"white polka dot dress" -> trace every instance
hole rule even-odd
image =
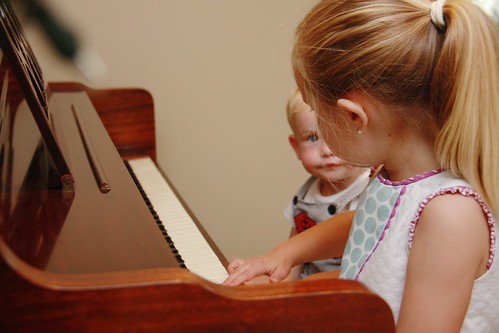
[[[487,216],[491,235],[489,269],[483,276],[476,280],[469,309],[461,332],[496,332],[499,327],[499,274],[493,260],[495,253],[495,225],[494,218],[477,193],[470,189],[467,183],[452,176],[447,172],[435,170],[402,181],[392,182],[379,175],[373,179],[359,199],[350,234],[343,257],[340,278],[357,280],[364,283],[373,291],[381,295],[391,307],[395,320],[397,320],[405,283],[406,269],[410,248],[420,214],[428,202],[437,195],[455,193],[474,197],[481,206]]]

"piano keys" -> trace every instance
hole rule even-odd
[[[205,238],[164,178],[150,158],[146,157],[144,158],[128,160],[127,163],[151,204],[151,208],[158,214],[158,223],[163,227],[167,234],[166,236],[172,241],[172,249],[177,251],[182,261],[191,272],[215,283],[222,283],[228,276],[227,272],[216,254],[207,242]]]
[[[389,306],[380,298],[355,281],[331,280],[302,281],[256,286],[229,287],[218,284],[227,275],[223,268],[227,261],[175,190],[155,164],[154,113],[152,96],[144,89],[113,89],[95,90],[76,83],[44,83],[42,73],[8,2],[0,0],[0,332],[64,331],[77,332],[169,331],[180,332],[204,331],[223,332],[299,331],[394,332],[393,318]],[[159,183],[167,194],[153,195]],[[197,247],[208,254],[209,260],[195,252]],[[170,245],[163,235],[162,228],[173,241]],[[102,192],[102,183],[106,183],[110,188]],[[145,201],[150,201],[155,215],[148,207]],[[177,236],[173,230],[181,230]]]

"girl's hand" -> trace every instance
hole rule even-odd
[[[354,212],[348,211],[336,215],[327,220],[292,237],[280,244],[272,251],[265,255],[246,260],[237,259],[230,263],[228,267],[229,276],[224,282],[224,284],[233,286],[240,285],[256,277],[268,275],[270,283],[282,281],[289,275],[292,267],[316,260],[341,256],[344,250],[348,237]],[[302,269],[297,269],[298,273]]]
[[[248,260],[236,259],[229,264],[228,267],[229,277],[222,283],[231,286],[238,286],[256,277],[267,275],[271,283],[282,281],[290,274],[291,266],[276,250],[263,256],[253,258]]]

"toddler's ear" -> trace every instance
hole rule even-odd
[[[337,101],[337,106],[342,110],[346,111],[348,114],[348,118],[351,122],[354,129],[358,131],[363,131],[367,126],[368,122],[368,118],[366,113],[362,105],[356,101],[346,98],[342,98]]]
[[[289,134],[288,140],[291,146],[295,152],[296,155],[299,160],[300,158],[300,153],[299,148],[298,141],[295,136],[296,135],[292,134],[290,136]]]

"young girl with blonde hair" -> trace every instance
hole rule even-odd
[[[305,100],[319,115],[319,126],[333,152],[342,159],[359,166],[384,165],[360,197],[347,241],[343,234],[334,232],[338,223],[327,221],[288,240],[266,255],[249,260],[235,260],[229,266],[228,285],[238,285],[255,276],[265,274],[274,282],[282,280],[294,265],[313,260],[340,255],[344,251],[340,277],[359,280],[383,297],[392,309],[398,332],[495,332],[499,326],[499,273],[496,255],[496,217],[499,207],[499,39],[496,23],[469,0],[324,0],[317,4],[298,27],[293,54],[293,67],[296,80]]]

